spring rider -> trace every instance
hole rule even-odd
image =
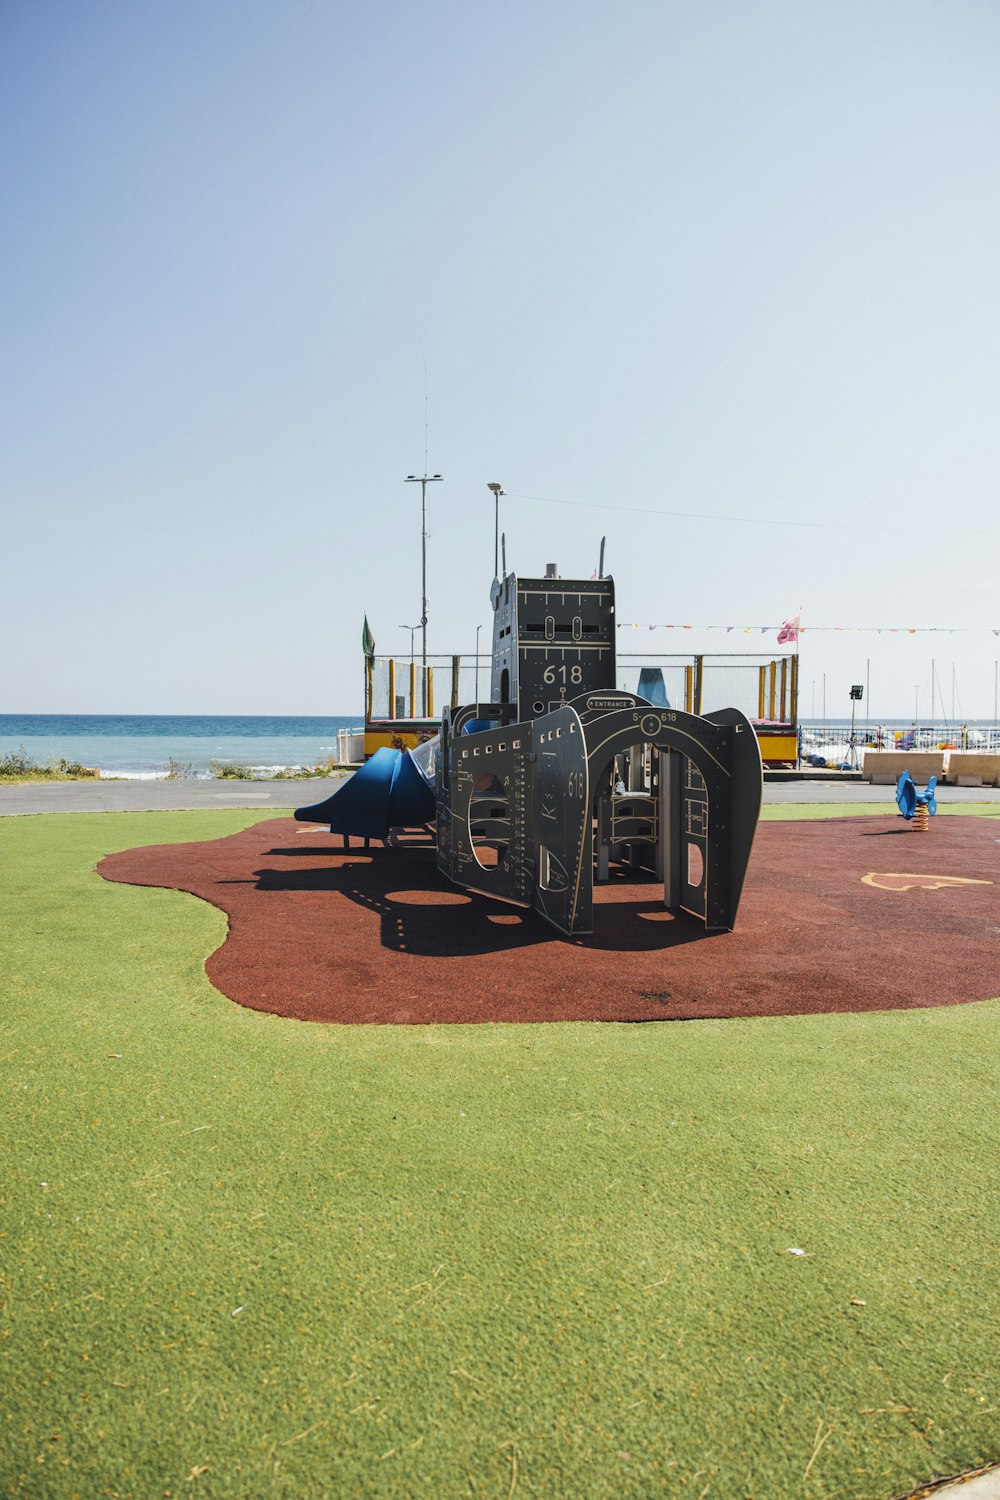
[[[937,813],[935,791],[937,778],[932,775],[924,792],[918,792],[908,770],[904,769],[899,778],[896,789],[896,800],[902,817],[908,821],[913,820],[914,831],[925,832],[929,831],[929,818]]]

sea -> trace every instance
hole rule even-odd
[[[23,749],[34,764],[47,765],[64,760],[95,768],[105,777],[148,779],[163,778],[170,774],[210,778],[214,762],[252,768],[254,776],[267,777],[281,770],[314,766],[338,755],[338,730],[363,729],[362,716],[221,716],[0,714],[0,756]],[[846,754],[850,720],[800,720],[803,755],[823,749],[836,760]],[[931,748],[941,743],[962,744],[961,729],[954,721],[922,721],[919,727],[900,719],[894,726],[905,747]],[[1000,749],[1000,736],[995,721],[969,720],[966,729],[967,748]],[[856,722],[857,744],[872,743],[877,733],[875,724]],[[883,727],[883,744],[893,745],[894,727],[889,723]]]
[[[251,767],[255,775],[266,777],[286,768],[311,767],[338,755],[338,730],[364,728],[361,716],[297,716],[80,715],[0,714],[0,756],[23,749],[34,764],[47,765],[63,760],[98,769],[105,777],[148,779],[164,778],[170,773],[207,778],[212,775],[213,762]]]

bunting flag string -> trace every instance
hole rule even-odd
[[[722,631],[728,634],[740,631],[747,635],[789,632],[785,639],[790,640],[808,633],[858,633],[884,635],[897,634],[910,636],[932,634],[991,634],[1000,639],[1000,627],[902,627],[845,625],[841,626],[803,626],[795,619],[772,625],[732,625],[710,624],[705,625],[626,622],[617,622],[617,629],[649,630]],[[794,635],[788,629],[794,622]]]

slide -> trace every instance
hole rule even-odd
[[[392,827],[421,827],[435,817],[435,800],[433,788],[433,749],[428,753],[429,746],[436,748],[436,740],[419,747],[415,753],[382,747],[325,801],[297,809],[294,814],[295,820],[329,824],[331,833],[361,837],[384,839]]]

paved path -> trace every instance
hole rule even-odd
[[[0,785],[0,816],[57,812],[108,812],[246,807],[258,807],[283,812],[324,799],[342,782],[338,777],[245,783],[215,780],[106,780]]]
[[[342,782],[342,778],[242,783],[213,780],[143,781],[113,780],[8,785],[0,786],[0,816],[64,812],[180,810],[233,807],[257,807],[282,812],[325,799]],[[764,801],[769,804],[869,803],[893,812],[895,805],[892,787],[876,787],[856,781],[839,783],[810,781],[765,782]],[[1000,788],[938,788],[939,805],[963,802],[1000,804]]]

